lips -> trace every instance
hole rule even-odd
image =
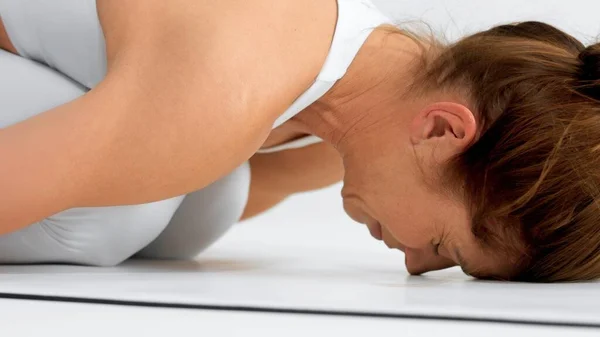
[[[381,224],[378,222],[375,222],[367,224],[367,226],[372,237],[376,239],[381,241],[383,237]]]
[[[391,249],[396,249],[400,251],[405,252],[406,248],[403,244],[396,240],[394,236],[392,236],[390,232],[378,222],[373,222],[369,227],[371,234],[374,238],[384,242],[387,247]]]

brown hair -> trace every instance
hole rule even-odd
[[[480,125],[480,138],[450,163],[451,180],[460,182],[472,207],[473,232],[484,244],[505,252],[518,253],[519,260],[513,280],[543,282],[594,279],[600,277],[600,45],[594,45],[587,48],[575,38],[549,25],[538,22],[526,22],[518,24],[501,26],[473,35],[441,49],[427,65],[427,69],[415,84],[426,89],[467,89]]]

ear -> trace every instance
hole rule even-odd
[[[477,125],[474,114],[466,107],[460,104],[448,102],[440,102],[428,106],[419,113],[413,120],[410,132],[411,140],[414,145],[433,144],[434,143],[438,146],[442,145],[444,149],[449,150],[453,154],[462,152],[474,141],[477,133]]]

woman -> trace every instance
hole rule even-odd
[[[344,207],[352,218],[367,225],[373,236],[405,252],[408,271],[414,275],[459,264],[471,276],[511,280],[548,281],[595,279],[600,273],[599,193],[597,148],[599,113],[600,50],[597,45],[585,48],[579,41],[550,26],[535,22],[498,27],[447,46],[419,40],[398,29],[367,0],[311,1],[223,1],[212,3],[182,1],[108,0],[45,3],[31,0],[5,3],[0,13],[8,29],[3,48],[49,65],[93,90],[76,99],[0,130],[0,156],[7,158],[0,167],[0,191],[0,218],[1,230],[10,236],[62,212],[82,210],[81,220],[92,221],[100,208],[118,209],[128,231],[160,206],[161,210],[155,236],[180,206],[182,195],[193,195],[238,169],[262,147],[310,134],[331,145],[343,161]]]

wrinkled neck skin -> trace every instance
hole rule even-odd
[[[406,93],[413,80],[414,63],[422,52],[418,45],[411,39],[401,34],[392,34],[376,29],[369,37],[357,55],[344,77],[337,82],[331,90],[288,122],[296,131],[315,135],[334,146],[343,157],[351,154],[359,149],[372,136],[377,138],[377,130],[386,128],[391,123],[410,123],[410,116],[402,116],[400,109],[405,105],[411,104],[411,99]]]

